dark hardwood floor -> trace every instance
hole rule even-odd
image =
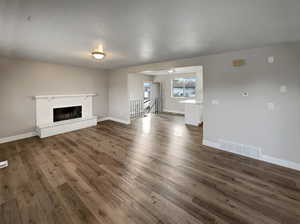
[[[0,145],[0,160],[9,159],[9,167],[0,170],[0,224],[53,224],[86,223],[121,224],[133,223],[166,224],[225,223],[229,224],[242,223],[266,223],[273,224],[280,223],[295,224],[300,223],[300,172],[224,152],[201,145],[202,131],[201,127],[188,127],[183,124],[183,116],[158,115],[136,120],[128,126],[108,121],[102,123],[95,127],[43,139],[36,137]]]

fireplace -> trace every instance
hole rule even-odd
[[[73,119],[77,118],[81,118],[82,116],[82,106],[72,106],[70,107],[54,108],[53,111],[53,121],[56,122],[60,121]]]
[[[35,96],[34,98],[36,101],[36,131],[40,138],[43,138],[84,128],[95,126],[97,125],[97,116],[93,116],[93,97],[97,95],[92,93],[90,94],[84,94],[62,95],[53,95]]]

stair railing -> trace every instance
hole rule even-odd
[[[161,98],[155,98],[153,99],[148,100],[140,99],[134,100],[130,100],[130,117],[132,118],[136,118],[145,116],[145,114],[154,113],[156,114],[162,112],[162,102]]]

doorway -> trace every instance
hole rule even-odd
[[[161,87],[160,83],[154,82],[144,82],[144,114],[157,113],[161,112],[162,99],[161,98]]]
[[[160,83],[154,81],[152,76],[147,76],[139,74],[129,74],[129,91],[130,113],[130,118],[133,119],[146,116],[152,113],[160,113],[162,108],[161,97],[161,87]]]

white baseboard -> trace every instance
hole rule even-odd
[[[103,121],[108,120],[114,121],[120,123],[127,124],[127,125],[131,123],[131,121],[129,120],[125,120],[117,118],[111,117],[104,117],[106,118],[102,118],[98,119],[99,122]]]
[[[224,150],[220,148],[220,144],[216,142],[211,141],[204,139],[203,140],[203,145],[211,147],[222,150],[224,151]]]
[[[169,113],[180,114],[184,115],[185,113],[181,111],[172,110],[164,109],[163,112]]]
[[[298,163],[286,160],[280,159],[266,155],[262,155],[260,160],[274,164],[289,168],[294,169],[300,171],[300,164]]]
[[[255,158],[258,160],[263,161],[277,165],[289,168],[300,171],[300,164],[298,163],[286,160],[280,159],[270,156],[262,154],[261,154],[259,158]],[[221,147],[220,143],[211,141],[204,139],[203,140],[203,145],[211,147],[220,150],[229,152],[226,150],[221,148]],[[244,155],[242,156],[246,156],[246,157],[248,156]],[[250,157],[250,158],[254,159],[251,157]],[[233,153],[235,152],[230,152]]]
[[[0,138],[0,144],[10,142],[19,140],[36,136],[38,136],[39,135],[35,132],[27,132],[29,133],[19,134],[21,135],[12,136],[8,137]],[[117,122],[125,124],[130,124],[130,120],[128,120],[128,121],[116,118],[110,117],[102,117],[104,118],[99,118],[98,121],[99,122],[107,120],[111,120]]]
[[[99,122],[105,121],[110,119],[109,118],[109,117],[101,117],[96,120]]]
[[[32,137],[35,136],[37,136],[37,133],[35,132],[30,132],[26,133],[18,135],[8,137],[2,138],[0,138],[0,144],[10,142],[19,140]]]

